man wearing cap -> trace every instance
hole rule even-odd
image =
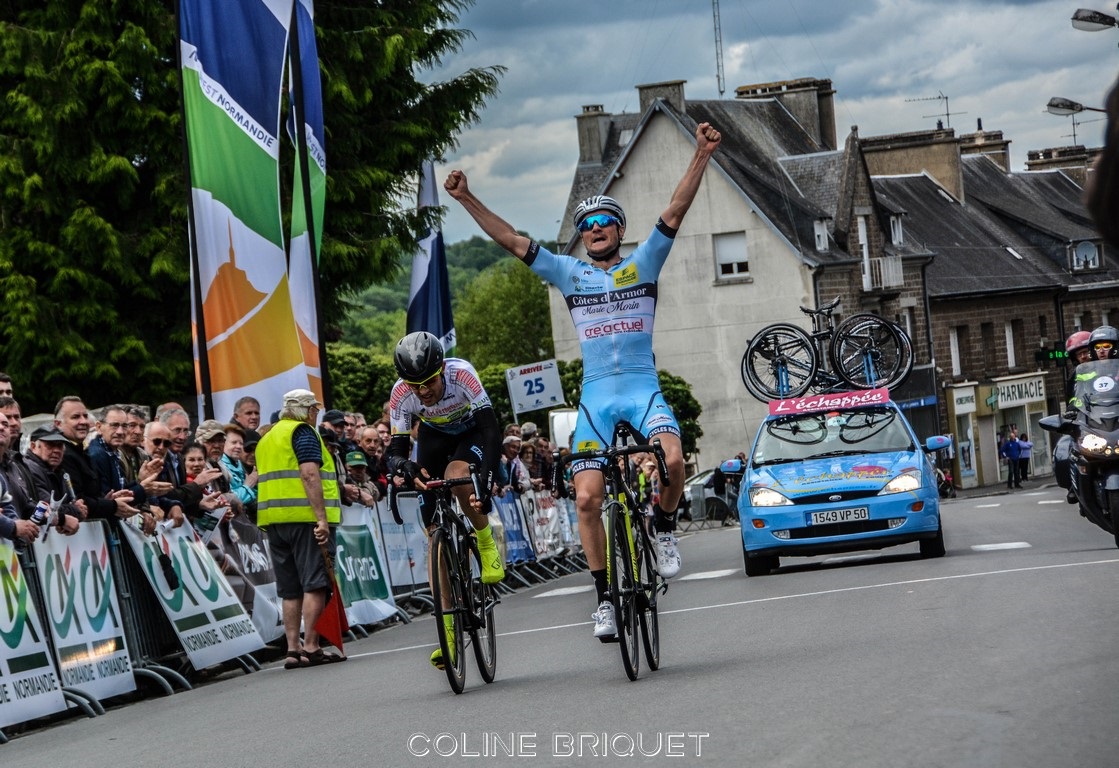
[[[67,499],[58,509],[58,530],[69,535],[77,532],[80,520],[85,517],[84,502],[70,498],[60,468],[65,449],[66,437],[53,425],[45,425],[37,428],[31,433],[28,449],[24,456],[24,462],[32,478],[37,499],[50,503],[51,499]]]
[[[345,460],[350,482],[357,491],[355,502],[368,507],[373,506],[380,497],[377,486],[370,477],[368,471],[368,461],[364,452],[360,450],[353,450],[346,454]]]
[[[501,467],[504,490],[512,490],[519,494],[525,493],[531,487],[530,476],[524,464],[519,457],[522,441],[520,437],[513,435],[503,437]]]
[[[629,422],[644,439],[661,441],[670,475],[654,514],[660,576],[671,579],[682,566],[674,532],[676,509],[682,494],[685,474],[679,426],[661,391],[653,353],[652,337],[659,275],[722,135],[706,121],[695,128],[695,151],[667,206],[648,237],[623,258],[622,247],[626,225],[625,212],[615,199],[597,194],[575,207],[573,222],[591,263],[569,255],[551,253],[484,206],[469,188],[462,170],[452,170],[444,186],[489,237],[561,291],[565,298],[580,341],[584,370],[580,405],[574,440],[575,451],[594,450],[609,444],[620,421]],[[594,635],[606,643],[616,636],[616,624],[607,589],[605,534],[600,512],[604,496],[603,461],[585,460],[571,464],[581,539],[599,600]]]
[[[285,670],[345,660],[342,656],[322,651],[314,626],[326,603],[329,581],[324,556],[334,557],[334,531],[331,526],[341,523],[341,505],[337,470],[332,457],[314,425],[322,405],[310,390],[298,389],[285,393],[279,420],[261,439],[257,446],[256,456],[259,475],[257,525],[267,529],[278,594],[283,602],[283,622],[288,648]],[[300,625],[304,627],[304,638],[300,641]]]

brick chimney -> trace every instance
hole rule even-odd
[[[835,150],[837,146],[835,122],[834,96],[835,92],[829,79],[801,78],[792,80],[740,86],[735,89],[737,99],[776,99],[789,111],[807,133],[825,150]]]
[[[585,105],[582,109],[582,114],[576,116],[579,148],[579,164],[598,164],[602,163],[611,120],[611,114],[604,112],[602,105]]]
[[[982,154],[987,156],[995,162],[1007,173],[1011,173],[1009,145],[1011,140],[1004,139],[1003,131],[984,131],[982,125],[982,119],[977,119],[977,131],[973,133],[960,135],[960,155]]]
[[[674,80],[635,86],[639,92],[640,111],[642,115],[654,101],[659,98],[664,100],[679,113],[683,114],[685,110],[685,97],[684,88],[685,80]]]
[[[937,129],[861,138],[860,142],[871,176],[917,174],[926,172],[957,199],[963,202],[964,196],[960,142],[952,128],[941,128]]]

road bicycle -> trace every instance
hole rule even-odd
[[[436,527],[430,538],[431,583],[435,622],[446,673],[452,689],[457,695],[464,690],[466,673],[466,637],[473,648],[480,674],[487,685],[495,679],[497,653],[494,608],[500,601],[493,586],[481,581],[481,563],[476,538],[468,522],[456,505],[451,488],[472,483],[476,498],[482,498],[481,484],[476,465],[470,465],[468,477],[441,479],[424,479],[426,490],[434,492],[435,504],[433,520]],[[389,481],[389,506],[397,523],[403,525],[397,506],[397,490],[395,484]]]
[[[632,431],[620,426],[610,447],[573,453],[563,456],[557,452],[553,456],[554,478],[553,486],[563,499],[569,495],[563,477],[565,466],[579,460],[605,460],[602,470],[605,483],[603,513],[607,534],[606,538],[609,597],[614,607],[617,632],[615,642],[619,642],[624,669],[630,681],[638,679],[640,664],[639,635],[649,669],[656,670],[660,665],[660,644],[657,596],[667,592],[667,584],[656,569],[656,550],[649,529],[649,516],[643,511],[636,494],[627,481],[624,467],[626,457],[639,453],[652,453],[655,457],[662,484],[667,484],[668,471],[660,441],[654,439],[651,444],[620,445]]]
[[[741,373],[744,384],[754,397],[763,401],[801,396],[811,389],[818,394],[852,389],[895,388],[901,385],[911,373],[914,361],[912,344],[907,333],[894,323],[871,313],[858,313],[846,319],[836,327],[832,316],[841,299],[837,298],[818,309],[799,308],[812,319],[812,334],[789,322],[766,325],[748,344],[741,363]]]

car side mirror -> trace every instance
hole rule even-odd
[[[927,438],[925,445],[925,450],[928,452],[933,452],[945,449],[951,446],[952,443],[951,438],[942,435],[938,435]]]
[[[743,472],[743,464],[742,460],[736,458],[724,460],[720,465],[720,468],[723,473],[728,473],[735,474]]]

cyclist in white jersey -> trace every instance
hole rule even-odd
[[[576,208],[574,222],[591,263],[547,251],[483,205],[469,188],[466,176],[460,169],[450,172],[444,189],[461,204],[488,236],[562,291],[579,335],[584,367],[584,379],[573,451],[595,450],[610,442],[617,424],[626,421],[646,439],[659,438],[665,451],[670,476],[655,510],[659,572],[667,579],[677,574],[681,564],[675,536],[675,511],[683,490],[684,467],[679,428],[659,389],[652,348],[652,331],[657,293],[656,281],[684,217],[696,195],[705,170],[722,137],[709,123],[700,123],[695,131],[696,148],[692,159],[649,238],[623,260],[620,250],[626,224],[623,208],[612,198],[600,195],[586,199]],[[605,531],[600,518],[605,486],[599,463],[578,462],[572,466],[581,539],[595,585],[599,607],[595,614],[595,636],[605,641],[617,634],[613,608],[607,596]]]
[[[484,583],[499,583],[505,575],[500,555],[489,524],[490,495],[500,458],[500,428],[490,400],[473,366],[465,360],[445,357],[442,346],[435,336],[426,332],[415,332],[402,338],[394,352],[394,364],[400,377],[391,391],[389,402],[391,432],[386,461],[390,475],[399,474],[407,486],[419,490],[421,516],[429,537],[434,530],[433,513],[434,500],[427,496],[423,481],[432,477],[453,478],[467,477],[471,463],[478,467],[483,497],[478,500],[468,484],[453,489],[461,507],[475,529],[482,569],[481,578]],[[413,420],[418,420],[416,462],[409,459]],[[430,658],[433,665],[442,669],[442,652],[437,648]]]

